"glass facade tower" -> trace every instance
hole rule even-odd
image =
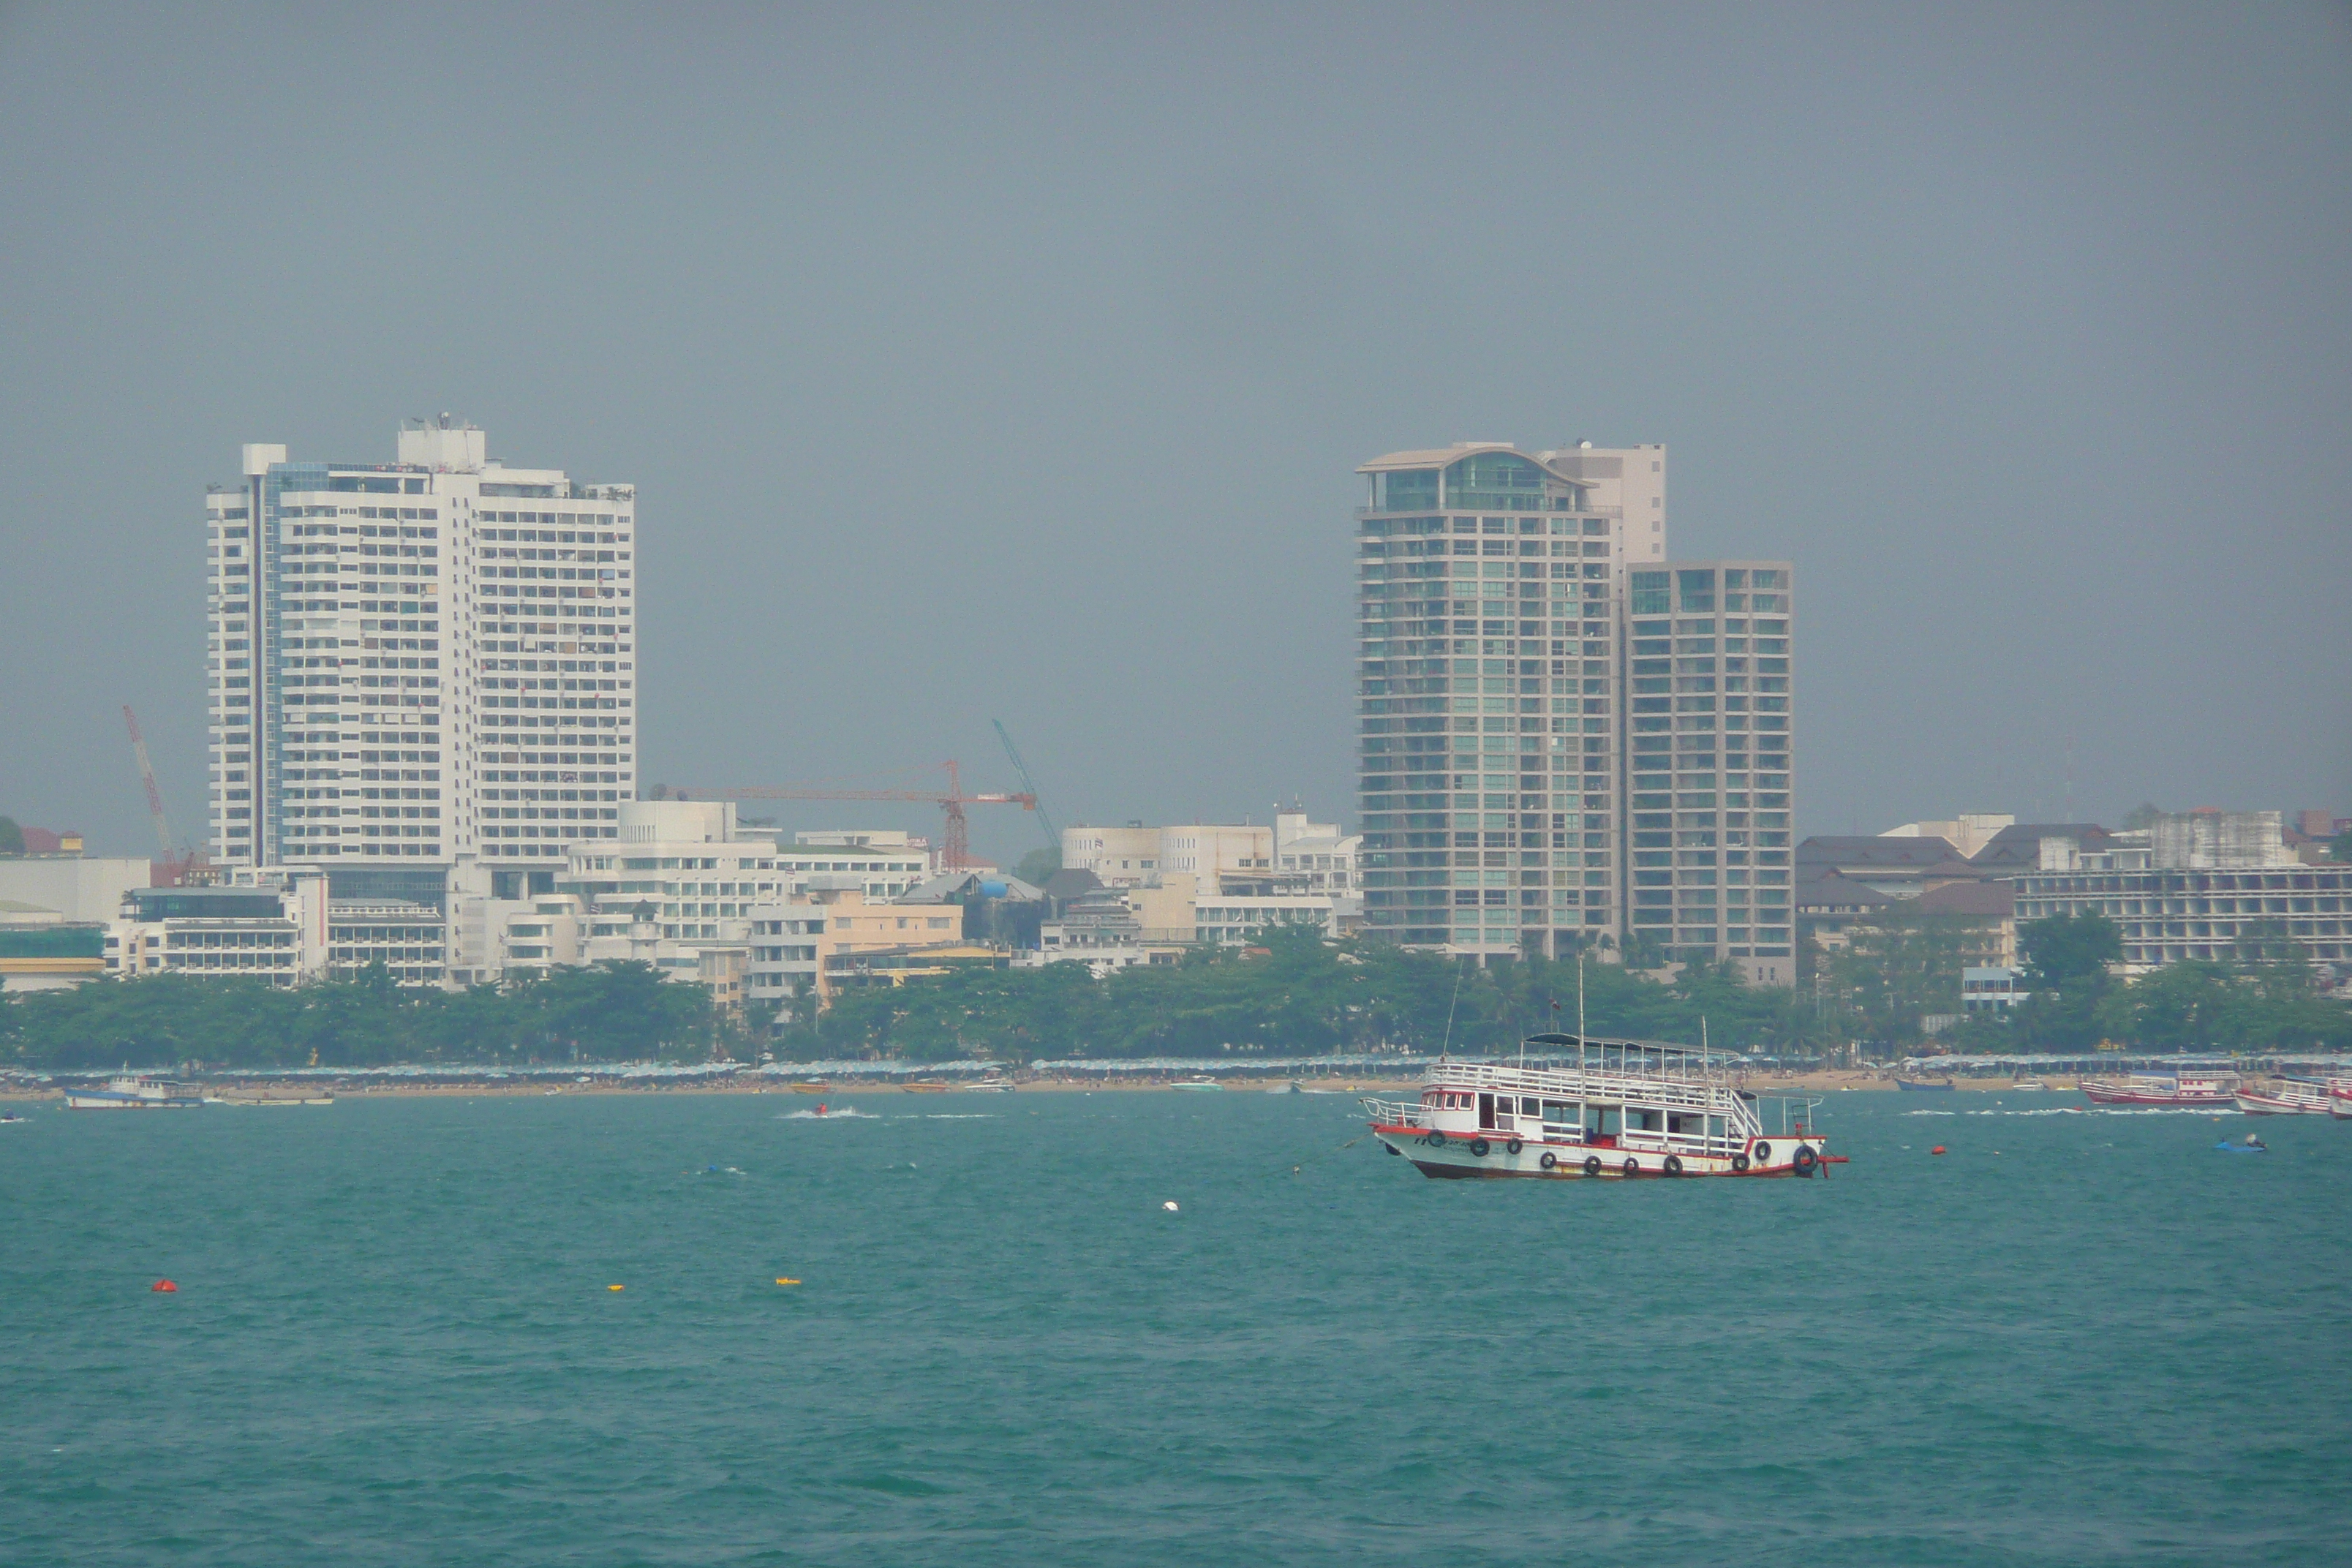
[[[1377,938],[1466,954],[1562,956],[1582,946],[1641,944],[1674,959],[1740,959],[1757,977],[1784,978],[1791,940],[1790,879],[1791,566],[1787,562],[1666,562],[1664,447],[1527,452],[1490,444],[1392,453],[1364,465],[1366,503],[1357,515],[1358,736],[1366,930]]]
[[[1663,497],[1663,448],[1531,454],[1487,444],[1391,454],[1362,466],[1369,490],[1357,526],[1359,764],[1366,926],[1376,938],[1467,953],[1559,953],[1622,929],[1622,706],[1618,695],[1619,591],[1629,552],[1648,555],[1648,515],[1629,520],[1622,493],[1628,456],[1648,462]]]
[[[1628,572],[1623,635],[1628,733],[1624,904],[1630,934],[1679,960],[1740,960],[1751,973],[1786,983],[1792,971],[1791,857],[1793,570],[1781,560],[1662,563]]]

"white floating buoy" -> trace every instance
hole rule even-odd
[[[1171,1213],[1179,1212],[1179,1205],[1173,1201],[1167,1201],[1161,1205],[1164,1211]]]

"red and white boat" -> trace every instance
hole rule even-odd
[[[2184,1108],[2232,1108],[2241,1079],[2237,1073],[2211,1071],[2169,1075],[2135,1074],[2122,1080],[2082,1079],[2078,1087],[2095,1104]]]
[[[1378,1142],[1432,1178],[1540,1177],[1618,1180],[1683,1176],[1812,1176],[1846,1157],[1828,1153],[1824,1136],[1809,1123],[1819,1100],[1780,1096],[1780,1130],[1766,1129],[1758,1096],[1736,1086],[1723,1057],[1702,1049],[1632,1042],[1581,1041],[1572,1035],[1530,1036],[1524,1049],[1550,1059],[1550,1066],[1515,1066],[1505,1062],[1442,1060],[1433,1067],[1417,1101],[1363,1100]]]
[[[2328,1115],[2337,1103],[2325,1087],[2290,1079],[2266,1090],[2239,1089],[2234,1097],[2239,1110],[2251,1115]]]

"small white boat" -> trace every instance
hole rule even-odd
[[[105,1089],[69,1089],[65,1099],[68,1110],[194,1109],[204,1104],[203,1097],[189,1086],[133,1075],[121,1075],[110,1079]]]
[[[1000,1077],[987,1076],[963,1085],[968,1090],[977,1092],[1013,1092],[1016,1086],[1013,1080]]]
[[[1213,1079],[1202,1077],[1194,1079],[1176,1081],[1170,1086],[1172,1089],[1200,1091],[1222,1091],[1225,1086]]]
[[[2243,1113],[2252,1115],[2330,1115],[2332,1110],[2331,1097],[2321,1088],[2290,1080],[2269,1091],[2258,1091],[2240,1088],[2234,1097],[2238,1109]]]

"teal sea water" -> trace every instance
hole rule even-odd
[[[0,1132],[0,1561],[11,1564],[1201,1563],[2308,1564],[2352,1558],[2352,1124],[2273,1120],[2268,1156],[2214,1152],[2250,1123],[2180,1115],[2015,1114],[2042,1100],[1958,1095],[1937,1115],[1895,1094],[1832,1095],[1823,1124],[1853,1163],[1816,1182],[1436,1183],[1365,1141],[1352,1099],[1233,1094],[848,1095],[871,1119],[810,1121],[792,1096],[348,1100],[332,1108],[107,1116],[44,1110]]]

